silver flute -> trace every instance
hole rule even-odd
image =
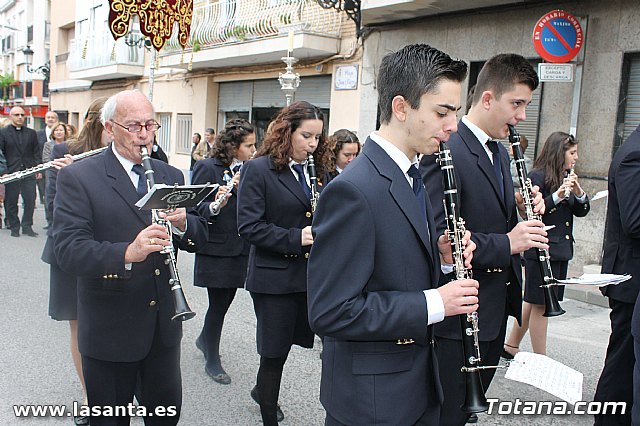
[[[23,170],[17,171],[13,173],[0,177],[0,184],[6,184],[11,183],[41,172],[53,167],[53,161],[51,161]],[[71,157],[74,161],[98,154],[104,151],[109,146],[106,146],[93,150],[81,153]]]
[[[568,198],[569,197],[571,192],[571,188],[566,186],[564,194],[564,198]],[[570,168],[567,174],[567,178],[565,179],[570,179],[571,174],[574,173],[574,167]]]
[[[226,183],[227,192],[211,203],[211,210],[214,215],[217,215],[220,211],[222,203],[229,198],[232,194],[231,190],[232,190],[234,186],[233,175],[230,180]],[[242,167],[242,165],[238,171],[239,173]]]

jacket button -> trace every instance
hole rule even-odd
[[[312,216],[311,212],[306,212],[305,215],[307,218],[311,218]]]
[[[566,221],[568,222],[565,222],[565,224],[568,228],[570,226],[570,222]]]
[[[155,273],[156,276],[159,276],[161,273],[159,269],[155,269],[154,273]]]
[[[152,300],[151,302],[150,300],[149,306],[152,307],[156,305],[158,303],[154,300]]]
[[[568,240],[570,239],[570,236],[569,235],[565,235],[565,239]]]
[[[305,259],[308,259],[309,257],[309,253],[305,253],[304,255]]]

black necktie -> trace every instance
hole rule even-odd
[[[413,191],[416,197],[421,210],[426,221],[426,217],[427,219],[426,206],[425,191],[421,176],[416,166],[412,164],[407,173],[411,177],[413,182],[412,185]]]
[[[136,191],[137,191],[138,195],[142,196],[146,195],[147,191],[147,180],[145,175],[143,166],[138,164],[137,164],[132,167],[132,171],[138,175],[139,177],[138,183]]]
[[[500,190],[500,194],[501,198],[504,198],[504,184],[501,166],[500,156],[497,141],[493,140],[487,141],[487,145],[492,153],[493,159],[493,166],[495,174],[499,184]]]
[[[305,164],[295,164],[294,163],[293,168],[296,172],[298,175],[300,184],[301,184],[303,190],[308,198],[310,199],[311,193],[311,191],[307,183],[304,171]]]

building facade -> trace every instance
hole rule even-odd
[[[24,107],[27,117],[27,126],[38,129],[44,126],[44,116],[48,110],[49,98],[49,89],[50,19],[50,0],[0,0],[0,39],[2,39],[0,65],[0,76],[4,82],[0,96],[0,116],[8,116],[10,108],[17,105]]]
[[[169,155],[171,164],[187,170],[190,162],[191,137],[194,132],[203,133],[206,128],[221,129],[227,120],[237,117],[247,118],[257,125],[259,138],[270,120],[286,102],[278,80],[278,75],[286,70],[281,59],[292,46],[292,55],[300,61],[294,65],[294,72],[300,73],[300,84],[294,98],[314,103],[326,112],[328,131],[344,127],[356,130],[358,115],[358,76],[361,52],[352,22],[337,10],[325,10],[312,0],[270,0],[266,2],[251,0],[195,1],[190,36],[186,49],[182,49],[175,34],[153,60],[152,53],[141,36],[137,20],[131,25],[132,33],[114,42],[108,27],[109,3],[105,0],[76,1],[74,7],[54,7],[62,0],[53,0],[52,17],[54,32],[52,39],[51,103],[54,110],[72,124],[80,124],[84,111],[91,101],[99,96],[107,96],[126,88],[137,88],[151,95],[161,127],[158,133],[159,143]]]

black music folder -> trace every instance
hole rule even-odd
[[[218,184],[207,183],[199,185],[177,185],[155,184],[144,197],[141,198],[135,205],[142,210],[159,209],[188,208],[196,207],[209,195],[218,188]]]

